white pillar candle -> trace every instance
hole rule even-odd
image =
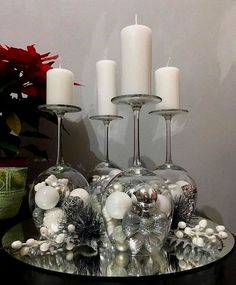
[[[96,63],[97,85],[98,110],[98,115],[116,115],[117,113],[117,109],[116,105],[111,102],[111,98],[115,97],[116,95],[116,65],[115,61],[109,60],[101,60]]]
[[[155,91],[156,95],[162,98],[162,100],[157,106],[158,109],[179,109],[180,107],[180,97],[179,92],[180,94],[179,88],[180,90],[179,69],[177,69],[179,68],[166,66],[158,69],[155,72]]]
[[[121,32],[121,62],[122,66],[121,77],[121,92],[123,95],[136,94],[144,94],[148,95],[151,94],[152,60],[152,31],[149,27],[142,25],[135,24],[125,27]]]
[[[73,96],[74,78],[74,74],[69,70],[61,68],[52,68],[54,69],[50,69],[47,73],[47,82],[46,80],[47,86],[47,104],[56,104],[73,105]]]

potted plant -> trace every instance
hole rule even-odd
[[[34,45],[27,46],[26,49],[11,47],[0,45],[0,219],[12,217],[17,214],[22,201],[23,196],[25,193],[25,185],[27,168],[25,164],[25,160],[21,157],[23,150],[31,152],[35,156],[47,159],[47,152],[38,148],[32,141],[35,139],[45,139],[49,137],[39,132],[39,123],[42,116],[50,120],[55,122],[55,118],[48,113],[40,112],[38,106],[46,103],[46,72],[51,69],[54,61],[58,56],[49,56],[50,53],[41,54],[37,52]],[[27,140],[31,142],[25,144]]]

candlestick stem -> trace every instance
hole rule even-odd
[[[138,167],[141,166],[140,153],[140,144],[139,129],[139,125],[140,111],[141,107],[133,107],[134,123],[134,144],[133,161],[133,165],[134,167]]]
[[[171,122],[172,116],[170,115],[166,115],[165,117],[164,115],[166,127],[166,159],[165,163],[168,164],[172,164],[172,159],[171,142]]]
[[[107,162],[108,164],[109,160],[109,128],[110,122],[109,120],[105,120],[103,121],[104,125],[104,158],[105,162]]]
[[[57,166],[63,164],[64,164],[63,154],[62,149],[62,120],[64,115],[60,114],[56,114],[57,116],[57,120],[58,124],[57,129],[57,155],[56,164]]]

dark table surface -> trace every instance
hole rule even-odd
[[[66,284],[68,285],[73,284],[98,284],[130,284],[130,282],[135,282],[135,285],[142,284],[173,284],[177,285],[179,284],[183,285],[187,284],[198,285],[204,284],[205,285],[227,285],[229,284],[236,285],[236,247],[225,257],[207,266],[196,269],[189,270],[185,272],[175,273],[145,277],[114,278],[90,277],[84,277],[52,272],[40,269],[24,264],[8,255],[1,247],[0,252],[0,284],[19,284],[28,284],[32,285],[37,284],[55,285]],[[29,217],[27,213],[20,213],[17,217],[6,220],[0,221],[0,234],[1,240],[4,233],[15,224]]]

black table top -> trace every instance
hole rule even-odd
[[[227,285],[236,284],[236,247],[225,257],[213,263],[198,269],[194,269],[183,272],[174,273],[162,275],[139,277],[109,277],[105,278],[99,277],[85,277],[52,272],[36,268],[18,261],[10,256],[1,248],[0,251],[0,267],[1,285],[6,284],[10,284],[17,281],[18,284],[28,284],[32,285],[37,284],[46,284],[55,285],[66,284],[68,285],[79,284],[83,285],[88,284],[92,285],[95,284],[128,284],[134,281],[136,285],[143,284],[169,284],[182,285],[189,284],[196,285],[194,284],[215,285],[222,284]],[[0,237],[11,227],[26,217],[20,216],[0,222]]]

